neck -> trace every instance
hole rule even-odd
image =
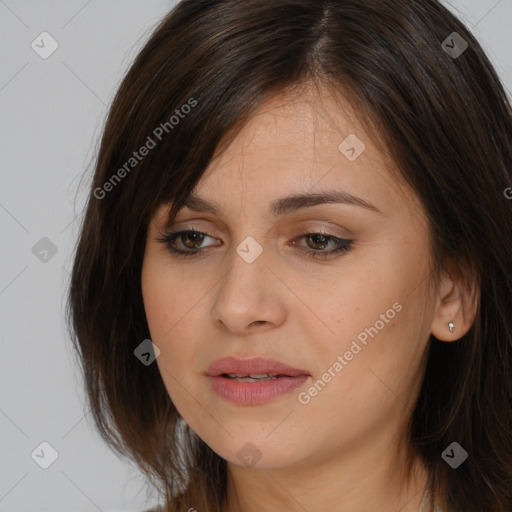
[[[375,510],[382,512],[418,512],[424,496],[427,482],[427,472],[419,458],[415,458],[410,473],[406,471],[405,449],[398,451],[387,444],[387,448],[376,450],[368,450],[364,453],[357,449],[349,450],[344,449],[343,453],[317,454],[292,467],[263,469],[246,468],[228,463],[228,479],[226,512],[280,512],[284,510],[292,512],[304,512],[304,510],[330,510],[338,512],[349,512]]]

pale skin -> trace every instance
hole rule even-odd
[[[427,475],[418,459],[410,479],[403,476],[406,447],[402,428],[414,405],[423,375],[429,334],[450,343],[467,333],[476,315],[477,293],[459,280],[457,270],[443,272],[439,287],[434,284],[428,245],[427,219],[418,197],[389,172],[390,160],[371,142],[348,107],[326,92],[319,98],[312,87],[299,96],[284,93],[268,99],[223,153],[216,155],[193,193],[219,207],[221,216],[183,208],[168,231],[193,230],[209,233],[201,240],[178,236],[173,245],[182,250],[203,250],[203,256],[183,258],[172,254],[158,238],[164,236],[167,207],[162,206],[150,223],[142,271],[142,293],[152,340],[161,352],[156,362],[172,401],[191,429],[228,463],[229,481],[225,512],[338,511],[417,512],[423,496]],[[264,356],[307,371],[312,375],[301,388],[261,405],[239,405],[225,401],[212,390],[204,373],[212,361],[225,356],[245,357]],[[308,404],[299,403],[298,394],[308,390],[366,328],[374,325],[396,302],[403,307]],[[375,206],[380,212],[352,204],[325,203],[274,216],[267,211],[271,202],[286,195],[343,190]],[[354,241],[350,250],[322,258],[307,256],[305,250],[329,253],[337,246],[331,239],[322,244],[302,233],[320,233]],[[357,159],[351,162],[337,147],[352,132],[367,146]],[[264,250],[251,264],[241,258],[235,249],[250,235]],[[250,441],[262,456],[254,466],[245,465],[236,454]],[[457,328],[451,334],[447,325],[452,320]]]

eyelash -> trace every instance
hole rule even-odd
[[[299,234],[297,238],[314,235],[320,235],[326,238],[326,243],[332,241],[338,246],[334,249],[327,252],[323,252],[316,250],[300,248],[300,251],[313,259],[320,259],[325,260],[330,256],[336,254],[349,252],[352,248],[354,240],[340,238],[323,231],[312,232],[304,231]],[[173,254],[179,257],[197,257],[202,253],[207,252],[200,249],[192,250],[182,250],[172,246],[176,239],[185,234],[190,233],[194,233],[204,235],[213,238],[212,236],[205,232],[193,229],[186,229],[175,232],[168,233],[164,236],[156,239],[158,242],[166,244],[169,251]]]

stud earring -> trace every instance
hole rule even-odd
[[[454,329],[455,325],[454,325],[453,321],[450,321],[448,324],[449,329],[451,333],[455,330]]]

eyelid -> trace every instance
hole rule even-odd
[[[161,235],[165,236],[171,233],[175,233],[185,231],[195,231],[202,232],[213,238],[219,238],[223,236],[221,232],[209,223],[208,227],[195,224],[193,220],[189,222],[185,221],[176,224],[172,224],[163,228],[163,229],[158,231]]]
[[[196,216],[192,218],[188,219],[189,215],[182,214],[180,210],[173,222],[165,222],[161,229],[166,233],[192,229],[196,229],[200,231],[208,230],[208,231],[216,236],[221,236],[222,232],[232,233],[227,225],[220,219],[216,217],[212,217],[208,214],[204,214],[200,217]],[[185,220],[175,220],[180,217],[185,217]],[[216,224],[220,225],[220,227],[216,227]]]
[[[357,236],[355,232],[333,221],[332,216],[317,216],[313,219],[309,217],[305,218],[301,218],[284,222],[284,227],[279,227],[279,233],[293,231],[298,230],[301,234],[312,233],[327,231],[333,236],[340,238],[352,238]],[[198,219],[189,221],[185,220],[165,225],[159,233],[163,235],[173,232],[195,230],[203,232],[207,231],[208,236],[219,238],[223,236],[226,231],[229,237],[233,232],[223,223],[222,229],[217,228],[210,219]],[[195,224],[199,221],[204,221],[208,225]]]

